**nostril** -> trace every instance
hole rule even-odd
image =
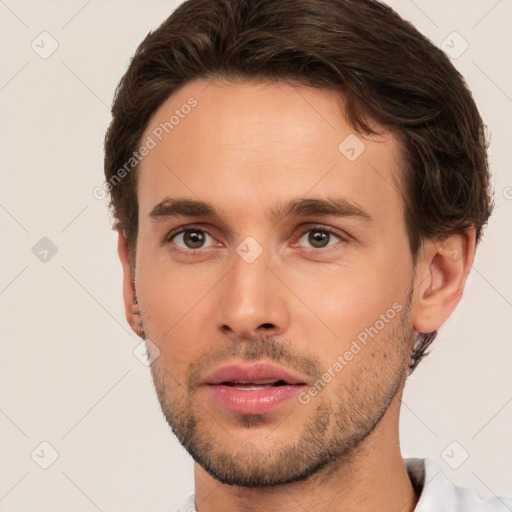
[[[263,328],[267,330],[269,329],[273,329],[275,326],[273,324],[269,323],[265,323],[260,325],[260,328]]]

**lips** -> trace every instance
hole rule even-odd
[[[227,382],[223,384],[236,389],[249,390],[253,390],[266,389],[275,386],[277,387],[288,384],[282,380],[277,381],[271,381],[267,382],[263,381],[251,382],[252,383],[234,382]]]
[[[275,409],[298,394],[306,385],[304,379],[274,365],[259,362],[248,365],[234,364],[225,366],[213,372],[202,382],[210,391],[218,404],[232,412],[246,414],[262,414]]]
[[[251,384],[264,386],[277,385],[275,384],[286,385],[306,384],[301,378],[295,376],[283,369],[274,365],[263,363],[254,363],[250,365],[233,364],[225,366],[215,371],[204,380],[204,384],[216,385],[216,384],[239,385],[249,385]]]

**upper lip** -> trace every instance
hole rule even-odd
[[[230,364],[222,367],[214,371],[204,379],[203,384],[210,384],[212,385],[224,383],[257,384],[264,384],[275,383],[279,381],[283,381],[287,384],[305,384],[304,380],[277,366],[266,363],[259,362],[248,365],[246,364]]]

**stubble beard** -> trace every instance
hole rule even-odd
[[[253,488],[277,486],[308,479],[330,465],[335,466],[349,460],[350,456],[375,429],[402,388],[407,374],[412,327],[410,321],[410,298],[393,327],[383,339],[374,339],[361,350],[374,352],[374,357],[363,358],[350,381],[346,382],[342,370],[328,386],[336,386],[335,392],[322,391],[307,406],[298,403],[293,407],[308,407],[310,411],[304,423],[296,427],[301,431],[292,435],[286,432],[279,436],[279,422],[286,423],[286,416],[275,425],[270,424],[268,429],[272,438],[271,448],[263,448],[255,437],[254,442],[237,443],[236,437],[229,435],[229,425],[221,425],[195,398],[198,366],[191,365],[186,383],[179,383],[156,359],[151,368],[155,387],[162,411],[174,434],[196,462],[215,479],[227,485]],[[218,357],[222,361],[229,355],[248,361],[262,360],[286,364],[291,368],[297,368],[310,375],[321,375],[318,361],[294,355],[289,345],[268,337],[256,341],[241,342],[226,348]],[[244,432],[267,423],[267,415],[239,415],[233,420],[237,428],[244,426]],[[357,364],[359,353],[350,364]]]

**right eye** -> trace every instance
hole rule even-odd
[[[204,230],[194,228],[184,229],[172,235],[167,241],[174,243],[182,249],[189,250],[203,249],[214,245],[215,241],[213,237]]]

